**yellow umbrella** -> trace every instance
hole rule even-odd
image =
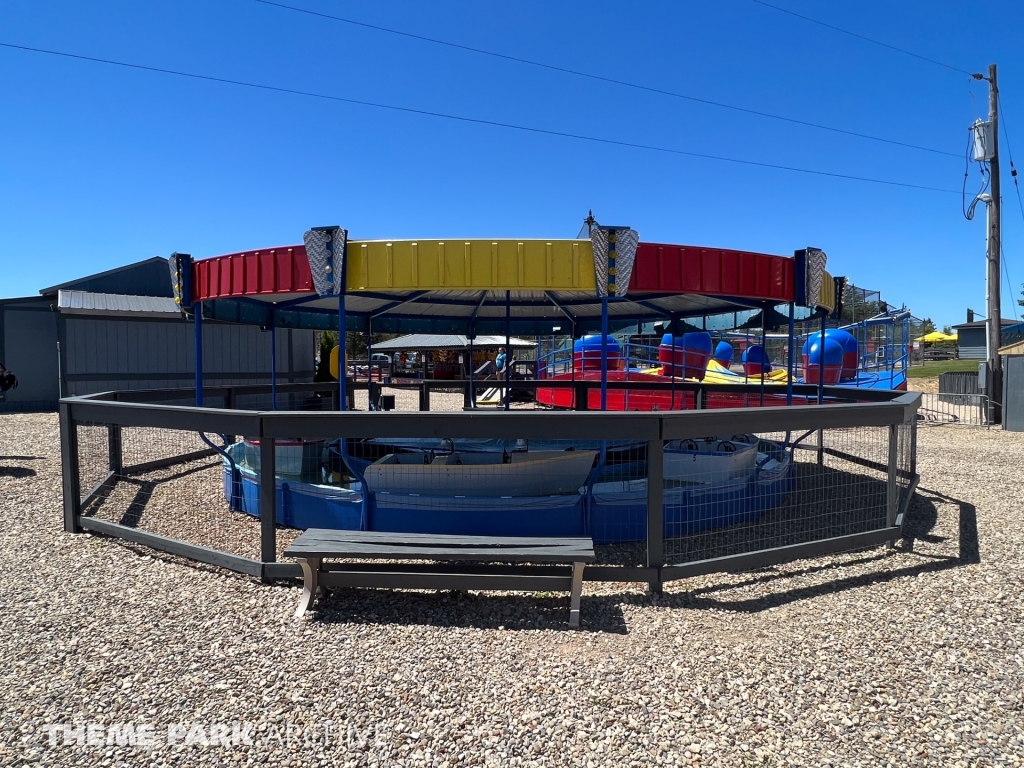
[[[930,343],[950,341],[957,341],[957,335],[949,335],[936,330],[915,339],[918,342]]]

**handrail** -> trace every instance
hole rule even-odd
[[[826,407],[805,405],[653,412],[547,411],[446,412],[232,411],[220,408],[133,403],[78,397],[61,399],[73,421],[129,426],[141,426],[234,434],[255,437],[365,438],[382,437],[440,437],[557,438],[569,435],[579,439],[601,439],[627,436],[631,439],[671,439],[734,430],[736,413],[742,410],[748,431],[779,431],[901,424],[914,416],[921,402],[921,393],[874,392],[889,396],[888,402],[835,403]]]

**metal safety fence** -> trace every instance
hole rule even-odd
[[[965,426],[991,427],[989,396],[982,394],[954,393],[940,392],[938,393],[922,393],[919,413],[922,423],[930,425],[949,424]]]
[[[299,577],[298,565],[281,561],[284,549],[305,528],[522,536],[591,536],[599,561],[585,569],[584,579],[646,583],[656,590],[666,580],[713,572],[739,570],[897,541],[916,482],[917,393],[871,393],[872,402],[853,402],[850,389],[826,388],[825,404],[658,412],[557,412],[536,410],[424,412],[342,412],[327,410],[331,394],[310,391],[317,385],[286,385],[275,392],[278,410],[271,410],[267,387],[208,388],[200,408],[189,390],[100,394],[60,402],[65,530],[91,531],[268,580]]]

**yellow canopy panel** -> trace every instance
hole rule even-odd
[[[834,311],[836,306],[835,285],[835,281],[828,271],[824,271],[821,289],[819,295],[817,306],[826,309],[830,312]]]
[[[377,241],[349,241],[348,248],[347,288],[348,292],[390,290],[566,290],[596,291],[594,260],[591,242],[586,240],[381,240]]]

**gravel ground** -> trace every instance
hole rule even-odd
[[[671,583],[662,597],[647,598],[636,584],[586,585],[583,632],[565,630],[566,596],[345,591],[312,619],[292,620],[297,588],[273,587],[99,537],[62,533],[57,423],[55,415],[0,416],[0,496],[5,502],[0,542],[0,765],[581,765],[862,766],[883,765],[992,766],[1024,763],[1024,529],[1018,485],[1024,435],[951,426],[923,426],[919,431],[921,487],[911,510],[912,551],[870,551]],[[116,724],[153,725],[155,747],[84,745],[49,745],[46,725],[96,723],[105,738]],[[205,747],[201,742],[217,724],[240,724],[241,733]]]

